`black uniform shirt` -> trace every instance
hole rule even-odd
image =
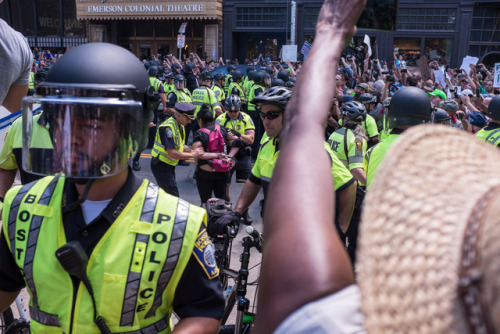
[[[217,278],[210,280],[193,254],[192,254],[178,284],[173,303],[174,310],[181,318],[190,317],[206,317],[218,319],[222,317],[224,306],[224,301],[221,290],[220,280]],[[79,241],[89,257],[96,245],[131,199],[143,182],[136,178],[130,170],[125,184],[100,215],[87,225],[84,220],[80,205],[72,211],[64,213],[63,218],[67,241]],[[7,291],[18,291],[25,286],[24,280],[20,271],[15,262],[2,232],[0,239],[0,290]],[[78,198],[73,182],[66,182],[65,187],[66,204],[70,204]],[[200,230],[204,229],[203,225]]]

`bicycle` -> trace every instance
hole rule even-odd
[[[18,319],[14,317],[12,306],[0,314],[0,333],[11,334],[30,334],[30,322],[25,310],[22,298],[19,294],[15,300],[15,307],[17,308],[20,318]]]
[[[219,334],[249,334],[253,325],[255,313],[249,312],[250,302],[246,297],[247,291],[247,286],[252,285],[257,285],[257,287],[254,298],[254,304],[252,310],[254,309],[258,286],[258,279],[253,282],[248,283],[250,256],[251,248],[255,248],[262,254],[262,243],[263,241],[262,234],[256,230],[251,226],[246,226],[246,232],[250,235],[242,239],[243,251],[240,257],[241,266],[238,272],[225,266],[220,266],[220,272],[221,280],[226,282],[230,279],[234,280],[236,288],[231,290],[227,298],[226,305],[222,319]],[[237,302],[237,310],[235,324],[226,325],[226,323]],[[228,239],[231,237],[228,235]]]

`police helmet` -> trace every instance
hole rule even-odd
[[[232,65],[228,65],[227,68],[228,73],[230,74],[234,71],[236,70],[236,66]]]
[[[271,77],[269,73],[264,73],[264,83],[266,87],[270,87],[271,85]]]
[[[269,74],[273,74],[274,72],[274,71],[271,67],[267,66],[264,68],[264,71]]]
[[[451,126],[451,117],[445,110],[440,108],[436,108],[433,113],[432,116],[432,123],[439,124],[441,124]]]
[[[168,72],[165,74],[165,78],[168,79],[174,79],[174,75],[173,72]]]
[[[369,93],[363,93],[365,94],[361,94],[359,98],[359,103],[360,101],[363,105],[368,104],[376,103],[377,101],[377,97]]]
[[[151,77],[156,77],[158,74],[159,70],[157,66],[153,65],[149,67],[148,71],[148,75]]]
[[[255,84],[262,86],[266,86],[265,85],[266,72],[262,71],[259,71],[255,73],[255,75],[254,80]]]
[[[395,93],[392,98],[388,110],[386,124],[389,130],[399,126],[412,126],[424,123],[428,123],[431,122],[431,113],[432,109],[430,99],[424,91],[416,87],[404,87]]]
[[[254,69],[252,69],[247,72],[247,77],[249,81],[254,81],[256,72]]]
[[[175,72],[177,72],[174,70],[180,70],[182,68],[180,64],[176,63],[174,63],[171,65],[171,69]]]
[[[498,95],[491,99],[491,100],[488,107],[488,111],[487,116],[494,120],[499,121],[500,121],[500,95]]]
[[[207,70],[203,71],[200,75],[200,80],[205,81],[211,81],[212,79],[212,74],[208,71]]]
[[[234,80],[241,80],[243,77],[243,73],[239,70],[235,70],[232,74],[233,81]]]
[[[275,78],[271,80],[271,87],[280,86],[286,86],[285,82],[281,79],[279,78]]]
[[[151,63],[150,62],[146,62],[145,64],[144,62],[144,66],[146,70],[149,70],[150,66],[151,68]]]
[[[150,84],[147,72],[138,58],[124,48],[109,43],[88,43],[75,48],[68,52],[52,66],[43,83],[37,86],[34,97],[25,98],[23,102],[24,133],[27,145],[23,145],[23,167],[26,171],[40,175],[52,175],[62,172],[69,178],[86,180],[114,175],[127,168],[129,160],[140,149],[141,141],[147,135],[148,125],[152,119],[153,109],[159,98]],[[32,112],[32,107],[36,102],[41,104],[46,122],[47,136],[52,141],[53,149],[44,151],[43,156],[33,155],[32,145],[37,145],[39,138],[34,138]]]
[[[219,80],[224,80],[225,78],[225,77],[224,73],[220,72],[217,73],[213,75],[213,79],[218,81]]]
[[[286,70],[283,69],[279,71],[277,75],[277,78],[281,79],[283,82],[287,82],[289,80],[290,76],[289,72]]]
[[[241,107],[241,99],[238,95],[232,94],[225,100],[225,109],[229,111],[240,111]]]
[[[192,63],[188,63],[185,65],[184,72],[188,74],[192,73],[193,67],[194,69],[194,64]]]
[[[291,96],[291,90],[285,87],[279,86],[275,86],[277,87],[272,87],[264,92],[264,93],[252,99],[251,104],[272,104],[280,106],[284,110]]]
[[[185,75],[179,74],[178,74],[174,76],[174,83],[181,82],[181,81],[184,82],[186,80],[184,76]]]
[[[351,101],[342,105],[341,109],[340,110],[342,115],[348,120],[353,121],[359,123],[366,120],[367,115],[367,111],[364,105],[361,103],[357,101]]]

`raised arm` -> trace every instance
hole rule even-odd
[[[280,155],[274,171],[266,203],[264,235],[266,240],[261,271],[261,284],[259,290],[259,310],[255,332],[260,333],[270,333],[291,313],[307,303],[338,291],[353,283],[352,269],[346,252],[337,234],[333,220],[334,214],[334,193],[329,156],[324,147],[324,128],[335,87],[335,76],[340,55],[345,42],[355,31],[355,24],[364,7],[365,0],[340,1],[336,0],[326,0],[319,13],[314,44],[300,73],[292,97],[284,114],[284,123],[280,135]]]

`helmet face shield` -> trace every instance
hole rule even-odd
[[[105,98],[70,97],[64,98],[42,98],[30,97],[23,100],[23,168],[28,172],[41,175],[52,175],[62,172],[69,178],[80,179],[100,178],[113,175],[121,171],[128,166],[129,159],[133,156],[138,149],[141,135],[143,112],[142,103],[136,101]],[[49,137],[52,145],[52,150],[44,150],[43,158],[33,153],[41,135]],[[42,119],[44,124],[33,123],[32,107],[35,103],[40,104],[43,112]]]

